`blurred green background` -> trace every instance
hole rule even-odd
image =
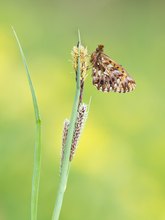
[[[126,0],[78,1],[74,0],[66,1],[61,0],[49,1],[24,1],[16,0],[14,1],[0,1],[0,124],[0,220],[30,220],[30,204],[32,171],[33,167],[34,135],[35,128],[32,102],[27,80],[19,51],[11,29],[11,24],[15,28],[22,44],[28,63],[38,99],[42,120],[42,168],[39,201],[39,220],[51,220],[59,178],[61,136],[64,119],[70,116],[75,89],[75,75],[72,68],[70,52],[72,48],[77,42],[77,29],[80,28],[83,44],[87,46],[90,53],[94,51],[97,45],[101,43],[105,45],[105,52],[125,67],[138,84],[135,91],[127,94],[103,93],[99,92],[92,86],[90,72],[85,84],[84,102],[88,103],[90,96],[93,96],[88,120],[83,133],[76,156],[73,161],[60,219],[67,220],[165,220],[165,152],[164,115],[165,109],[164,98],[165,94],[164,89],[165,76],[164,69],[165,47],[165,16],[164,11],[165,1],[136,1]]]

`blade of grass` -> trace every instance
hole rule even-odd
[[[13,27],[12,28],[13,32],[17,42],[21,55],[26,72],[31,93],[32,97],[34,110],[36,123],[35,145],[34,158],[34,164],[33,173],[32,186],[31,205],[31,220],[37,220],[37,210],[38,204],[39,186],[40,179],[41,161],[41,122],[38,105],[37,100],[35,93],[34,87],[31,79],[29,70],[24,53],[17,35]]]
[[[58,189],[56,201],[53,213],[52,220],[58,220],[60,215],[62,205],[65,191],[66,190],[68,177],[69,171],[69,167],[70,163],[69,161],[70,153],[72,142],[75,126],[76,121],[78,113],[79,100],[80,94],[80,71],[81,73],[80,66],[80,46],[81,44],[80,33],[78,30],[78,39],[79,37],[78,46],[79,55],[78,58],[78,64],[76,82],[76,92],[73,105],[69,128],[67,137],[66,141],[65,150],[62,167],[61,172],[59,187]]]

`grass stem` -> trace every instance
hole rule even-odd
[[[79,100],[80,94],[80,76],[81,72],[80,65],[80,48],[81,44],[80,33],[78,32],[79,41],[78,42],[78,49],[79,53],[78,58],[78,66],[76,76],[76,92],[73,105],[69,128],[67,137],[66,141],[65,150],[62,167],[61,169],[61,173],[58,191],[55,205],[53,213],[52,220],[58,220],[60,215],[62,205],[65,191],[66,189],[69,171],[69,167],[70,163],[69,160],[72,142],[75,126],[76,121],[78,113]]]

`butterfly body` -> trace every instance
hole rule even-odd
[[[96,86],[98,90],[105,92],[112,92],[110,91],[122,93],[129,92],[135,89],[136,84],[134,80],[130,77],[126,70],[120,65],[111,59],[110,57],[103,53],[103,49],[104,47],[103,45],[99,45],[95,52],[92,53],[91,58],[91,62],[93,67],[92,69],[93,85],[95,85]]]

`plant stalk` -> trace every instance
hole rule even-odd
[[[78,66],[76,76],[76,92],[73,105],[72,111],[69,128],[67,137],[66,141],[65,150],[62,167],[61,169],[61,173],[58,191],[56,201],[52,218],[52,220],[58,220],[60,215],[62,205],[65,191],[66,189],[69,171],[70,160],[69,162],[69,160],[72,142],[75,126],[76,121],[78,113],[79,100],[80,96],[80,89],[81,91],[80,84],[80,76],[81,72],[80,65],[80,46],[81,44],[80,35],[79,33],[78,52],[79,50],[78,62]]]

